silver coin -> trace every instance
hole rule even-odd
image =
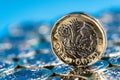
[[[116,56],[118,57],[113,57],[109,58],[108,62],[109,61],[112,65],[120,66],[120,56]]]
[[[107,79],[108,80],[120,80],[120,67],[114,67],[112,68],[107,69],[109,70],[104,71],[104,74]]]
[[[0,73],[4,72],[5,71],[9,71],[15,69],[15,68],[17,65],[17,63],[10,61],[4,61],[6,62],[3,61],[1,62],[0,63]]]
[[[95,63],[89,66],[89,67],[92,71],[92,69],[100,70],[105,68],[109,66],[109,63],[107,61],[103,60],[100,60]]]
[[[55,66],[52,70],[53,72],[57,74],[66,74],[73,69],[72,67],[65,64],[61,64],[57,66]]]
[[[47,79],[51,74],[52,76],[52,72],[50,70],[43,68],[41,69],[19,69],[8,75],[3,75],[5,76],[0,77],[0,80],[43,80]]]
[[[38,54],[32,57],[21,59],[19,60],[18,64],[20,65],[28,68],[33,67],[43,67],[52,65],[56,65],[60,63],[58,59],[51,53],[47,54]]]

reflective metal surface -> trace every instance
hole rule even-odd
[[[43,69],[19,69],[15,71],[12,72],[12,73],[4,75],[0,78],[0,80],[23,80],[21,79],[26,80],[36,80],[47,79],[52,73],[50,70],[42,68]]]

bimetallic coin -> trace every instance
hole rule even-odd
[[[71,13],[73,14],[69,14],[60,19],[54,26],[51,33],[51,42],[54,53],[56,54],[58,58],[67,64],[74,66],[88,66],[94,63],[101,58],[102,55],[105,50],[106,46],[106,36],[101,24],[95,19],[83,13]]]

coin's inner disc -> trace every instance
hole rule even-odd
[[[70,57],[74,59],[79,58],[85,58],[95,51],[97,44],[97,36],[93,29],[92,30],[92,25],[84,21],[81,21],[76,18],[74,18],[70,19],[67,23],[64,24],[64,23],[59,26],[57,30],[58,30],[58,35],[62,46],[65,53],[67,53]]]

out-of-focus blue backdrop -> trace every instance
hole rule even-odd
[[[0,0],[0,32],[4,30],[6,25],[9,24],[17,23],[22,21],[29,20],[52,20],[61,15],[63,15],[71,12],[80,11],[85,12],[90,14],[94,14],[104,10],[106,10],[110,8],[116,7],[120,7],[120,0],[108,0],[110,1],[106,0]]]
[[[108,1],[104,0],[91,0],[93,1],[87,0],[45,0],[18,0],[20,1],[14,0],[0,0],[0,41],[2,45],[0,48],[2,48],[0,51],[6,47],[4,46],[2,46],[3,44],[7,42],[8,43],[9,41],[12,46],[14,42],[16,47],[17,46],[20,46],[21,42],[22,43],[25,45],[27,45],[22,42],[26,42],[35,38],[35,40],[37,39],[38,44],[39,42],[39,38],[40,40],[42,39],[41,36],[42,36],[48,41],[50,41],[50,32],[51,28],[56,21],[58,19],[62,16],[69,13],[74,12],[84,12],[89,14],[97,18],[102,22],[107,34],[108,44],[112,42],[119,42],[120,40],[120,35],[119,37],[120,29],[120,1],[118,0],[112,0]],[[14,53],[12,52],[16,50],[16,49],[10,52]],[[34,42],[32,41],[31,41],[30,44]],[[2,53],[5,51],[3,50],[4,51],[0,53]],[[21,49],[19,47],[17,48]],[[18,52],[17,52],[18,54],[20,53]]]

